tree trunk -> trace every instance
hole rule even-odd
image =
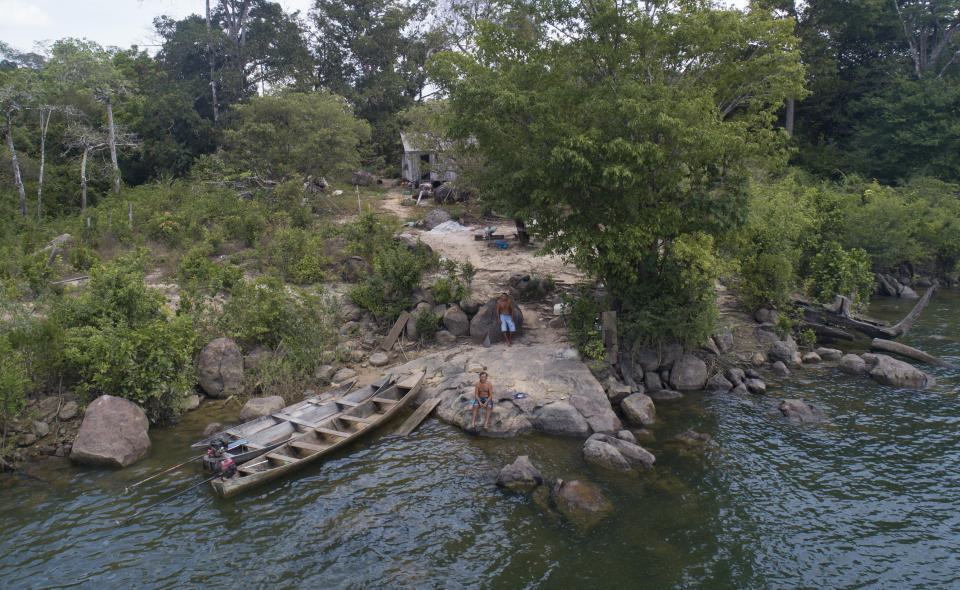
[[[42,190],[44,177],[45,157],[45,138],[49,125],[53,110],[48,111],[45,120],[43,110],[41,110],[41,156],[38,180],[37,207],[37,216],[38,222],[41,218],[42,212]]]
[[[210,73],[210,83],[212,98],[213,117],[215,124],[218,122],[218,105],[215,75],[215,58],[213,52],[210,19],[210,0],[206,0],[206,17],[207,45],[208,61]]]
[[[785,129],[789,137],[792,138],[794,131],[794,124],[795,102],[795,98],[789,98],[786,105],[785,122]]]
[[[87,195],[87,191],[86,166],[88,155],[90,148],[88,147],[84,147],[81,163],[81,218],[86,217]]]
[[[115,194],[118,194],[120,189],[120,175],[118,165],[116,147],[116,137],[111,100],[108,96],[106,103],[106,108],[108,124],[109,141],[110,157],[111,155],[113,189]]]
[[[12,134],[12,118],[9,110],[6,114],[7,126],[5,132],[12,163],[14,182],[17,188],[19,196],[21,208],[21,213],[23,218],[27,218],[27,210],[25,190],[22,180],[19,164],[14,146]]]
[[[937,357],[935,357],[921,350],[899,343],[888,340],[878,338],[874,338],[871,343],[871,348],[897,354],[926,363],[949,368],[955,368],[953,365]]]

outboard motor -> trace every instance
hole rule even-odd
[[[220,464],[224,454],[225,446],[221,440],[217,439],[212,441],[204,456],[202,461],[204,470],[213,473],[221,473]]]
[[[232,459],[229,456],[222,459],[219,464],[221,479],[229,479],[233,477],[237,473],[237,469],[236,465]]]

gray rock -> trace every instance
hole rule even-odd
[[[386,366],[389,362],[389,358],[387,354],[383,352],[379,351],[370,355],[369,360],[370,365],[375,367],[379,367]]]
[[[528,419],[533,427],[537,431],[552,435],[581,437],[586,436],[592,431],[589,424],[573,405],[565,401],[556,401],[535,409]]]
[[[766,394],[766,386],[764,382],[760,379],[748,379],[744,384],[750,392],[757,394]]]
[[[844,372],[850,374],[863,374],[866,370],[866,364],[864,360],[855,354],[847,354],[842,356],[839,362],[839,368]]]
[[[780,376],[789,376],[791,373],[790,369],[785,365],[783,361],[778,360],[772,364],[771,370],[774,374]]]
[[[618,404],[633,392],[630,386],[619,382],[617,379],[612,376],[605,381],[604,388],[612,405]]]
[[[102,394],[88,406],[82,423],[74,441],[70,457],[72,461],[82,464],[127,467],[147,454],[151,446],[148,434],[149,423],[145,414],[135,403],[122,398]]]
[[[636,436],[631,431],[627,430],[621,430],[617,432],[616,437],[621,440],[631,443],[636,444],[637,442]]]
[[[613,506],[607,498],[597,489],[591,485],[576,480],[566,481],[559,479],[555,484],[551,494],[551,499],[562,515],[584,532],[589,531],[613,513]]]
[[[652,372],[658,370],[660,365],[660,356],[657,351],[650,348],[640,348],[635,353],[635,363],[640,365],[640,366],[644,372]]]
[[[710,435],[697,432],[691,429],[689,429],[675,436],[674,439],[688,446],[702,446],[710,442],[711,438]]]
[[[720,373],[716,373],[707,381],[706,388],[707,391],[718,393],[724,393],[730,391],[735,385]]]
[[[314,373],[314,379],[322,384],[329,384],[338,370],[333,365],[325,364],[317,367]]]
[[[683,393],[673,390],[664,389],[649,394],[651,398],[657,401],[671,401],[683,398]]]
[[[207,395],[214,398],[224,398],[243,392],[243,358],[239,348],[235,342],[228,338],[217,338],[209,343],[202,349],[197,362],[197,373],[199,384]]]
[[[899,387],[922,389],[935,385],[934,377],[903,361],[881,354],[877,354],[875,362],[868,372],[870,377],[879,383]]]
[[[765,323],[776,323],[779,317],[779,313],[777,311],[764,308],[760,308],[754,313],[754,317],[756,321],[762,324]]]
[[[522,455],[517,457],[513,463],[504,467],[499,473],[496,480],[496,485],[509,489],[514,492],[525,493],[531,492],[544,481],[541,474],[532,463],[527,455]]]
[[[657,391],[663,389],[663,386],[659,374],[655,371],[652,370],[644,373],[644,387],[647,392]]]
[[[468,299],[464,299],[459,302],[459,306],[463,312],[470,316],[475,315],[478,311],[481,305],[479,302],[472,300]]]
[[[750,392],[745,383],[737,383],[731,391],[732,394],[741,396],[748,395]]]
[[[28,432],[19,436],[17,439],[17,445],[20,447],[26,447],[31,445],[35,443],[39,438],[32,432]]]
[[[822,359],[816,352],[808,352],[802,355],[802,362],[805,364],[811,364],[820,363]]]
[[[255,397],[248,400],[241,410],[239,416],[239,420],[243,421],[247,421],[272,414],[279,411],[284,408],[284,401],[282,397],[278,396],[269,396],[265,397]]]
[[[437,316],[437,317],[442,319],[448,310],[448,306],[445,304],[436,304],[432,310],[433,315]]]
[[[770,347],[768,356],[775,361],[781,361],[790,367],[799,366],[802,362],[796,343],[792,338],[788,336],[787,340],[774,342]]]
[[[636,444],[601,433],[595,433],[588,438],[583,447],[583,454],[586,462],[598,467],[613,471],[637,473],[651,468],[655,462],[655,456]]]
[[[49,425],[45,422],[38,420],[33,420],[31,424],[31,432],[36,435],[38,439],[46,436],[50,431]]]
[[[411,296],[411,305],[413,309],[432,309],[432,308],[435,303],[433,292],[429,290],[419,288],[412,291]],[[421,308],[420,305],[423,303],[429,304],[426,306]]]
[[[438,344],[444,346],[449,346],[455,344],[457,339],[455,335],[450,332],[446,330],[441,330],[436,332],[434,336],[435,339]]]
[[[482,306],[470,322],[470,334],[472,341],[476,344],[482,344],[487,336],[492,344],[496,344],[505,340],[500,328],[500,322],[496,312],[496,304],[497,300],[495,296]],[[514,301],[513,306],[513,320],[517,330],[514,335],[519,335],[523,328],[523,314],[518,305]]]
[[[648,395],[641,393],[637,393],[629,396],[621,402],[621,408],[629,423],[649,426],[655,424],[655,408],[652,400]]]
[[[566,327],[564,318],[560,317],[554,317],[549,320],[548,325],[551,329],[562,329]]]
[[[721,351],[712,337],[710,337],[704,345],[703,350],[707,351],[711,354],[716,355],[720,355]]]
[[[782,415],[793,422],[802,423],[818,423],[824,420],[825,416],[822,410],[801,399],[789,399],[783,401],[778,405],[778,409]]]
[[[446,329],[455,336],[467,336],[470,332],[470,322],[467,314],[455,306],[451,306],[443,316],[443,324]]]
[[[747,379],[762,379],[762,375],[754,368],[750,367],[745,370],[744,372]]]
[[[450,213],[444,209],[440,209],[438,208],[428,212],[424,218],[423,223],[427,230],[433,229],[434,227],[452,219],[452,217]]]
[[[218,422],[213,422],[207,424],[202,432],[202,437],[207,438],[212,436],[224,430],[224,426]]]
[[[919,295],[909,286],[903,285],[898,293],[898,297],[905,299],[909,299],[913,300],[915,299],[919,299]]]
[[[674,341],[661,345],[660,358],[661,356],[660,368],[671,368],[675,362],[685,355],[682,346]],[[668,380],[664,379],[664,383]]]
[[[769,346],[778,341],[779,341],[779,337],[773,329],[769,326],[763,325],[765,326],[760,326],[755,329],[755,336],[758,342],[764,345]]]
[[[201,400],[200,396],[196,394],[190,394],[185,397],[181,405],[181,410],[186,411],[191,411],[199,408]]]
[[[57,396],[49,396],[41,399],[38,404],[36,410],[36,418],[42,421],[48,421],[54,418],[57,414],[61,404],[61,399]]]
[[[64,403],[59,412],[58,417],[60,421],[69,421],[76,417],[79,413],[79,406],[77,402],[72,400]]]
[[[726,374],[727,378],[735,385],[743,382],[746,378],[744,370],[740,368],[735,367],[727,369]]]
[[[819,355],[822,360],[827,361],[839,361],[843,355],[842,351],[833,348],[819,347],[814,351]]]
[[[670,384],[674,389],[682,391],[689,391],[702,390],[707,380],[707,370],[706,363],[698,357],[689,354],[685,354],[675,361],[671,370]]]
[[[726,326],[714,335],[714,340],[721,353],[727,353],[732,351],[734,347],[734,340],[730,327]]]
[[[344,367],[336,371],[337,372],[333,375],[332,382],[335,383],[342,383],[357,376],[357,372],[353,369],[348,367]]]
[[[261,346],[257,346],[243,357],[243,364],[244,370],[252,370],[257,368],[264,363],[272,359],[273,353],[269,350]]]

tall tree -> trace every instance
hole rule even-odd
[[[901,24],[908,48],[915,78],[919,80],[928,72],[940,78],[955,64],[960,60],[960,48],[956,42],[957,33],[960,29],[960,2],[953,0],[892,0]]]
[[[451,133],[460,140],[475,139],[475,149],[485,158],[479,180],[491,208],[537,222],[531,231],[543,239],[547,250],[569,257],[578,266],[603,280],[636,338],[701,340],[712,328],[716,259],[711,235],[742,224],[746,165],[778,154],[785,136],[771,126],[785,98],[802,93],[803,70],[792,24],[761,13],[716,10],[707,2],[654,1],[638,4],[608,0],[515,2],[500,24],[482,23],[474,55],[446,54],[434,65],[434,74],[449,93],[452,112]]]
[[[10,156],[14,183],[18,193],[22,218],[27,218],[26,194],[13,137],[15,115],[29,106],[35,98],[32,72],[24,69],[18,69],[7,72],[0,72],[0,109],[4,118],[3,125],[0,129],[0,135],[6,141]]]

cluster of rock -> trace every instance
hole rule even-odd
[[[934,377],[905,362],[883,354],[865,353],[861,355],[849,354],[843,355],[839,360],[839,368],[844,372],[855,375],[866,375],[881,384],[914,389],[924,389],[933,386],[936,382]]]
[[[898,297],[904,299],[917,299],[920,297],[912,287],[923,288],[929,288],[932,284],[932,280],[926,277],[916,278],[907,275],[897,276],[891,274],[875,273],[875,292],[880,295],[885,296]]]
[[[70,454],[74,437],[80,423],[81,411],[78,397],[72,393],[66,393],[62,396],[51,396],[30,400],[21,418],[9,421],[6,426],[8,441],[12,441],[16,449],[11,454],[11,458],[17,463],[29,457],[50,456],[66,457]]]
[[[588,483],[577,480],[566,481],[558,478],[550,485],[546,485],[543,476],[530,461],[527,455],[516,457],[514,462],[501,470],[496,479],[496,485],[517,493],[530,494],[535,502],[550,514],[558,514],[570,521],[582,531],[589,531],[613,513],[613,505],[596,487]]]

